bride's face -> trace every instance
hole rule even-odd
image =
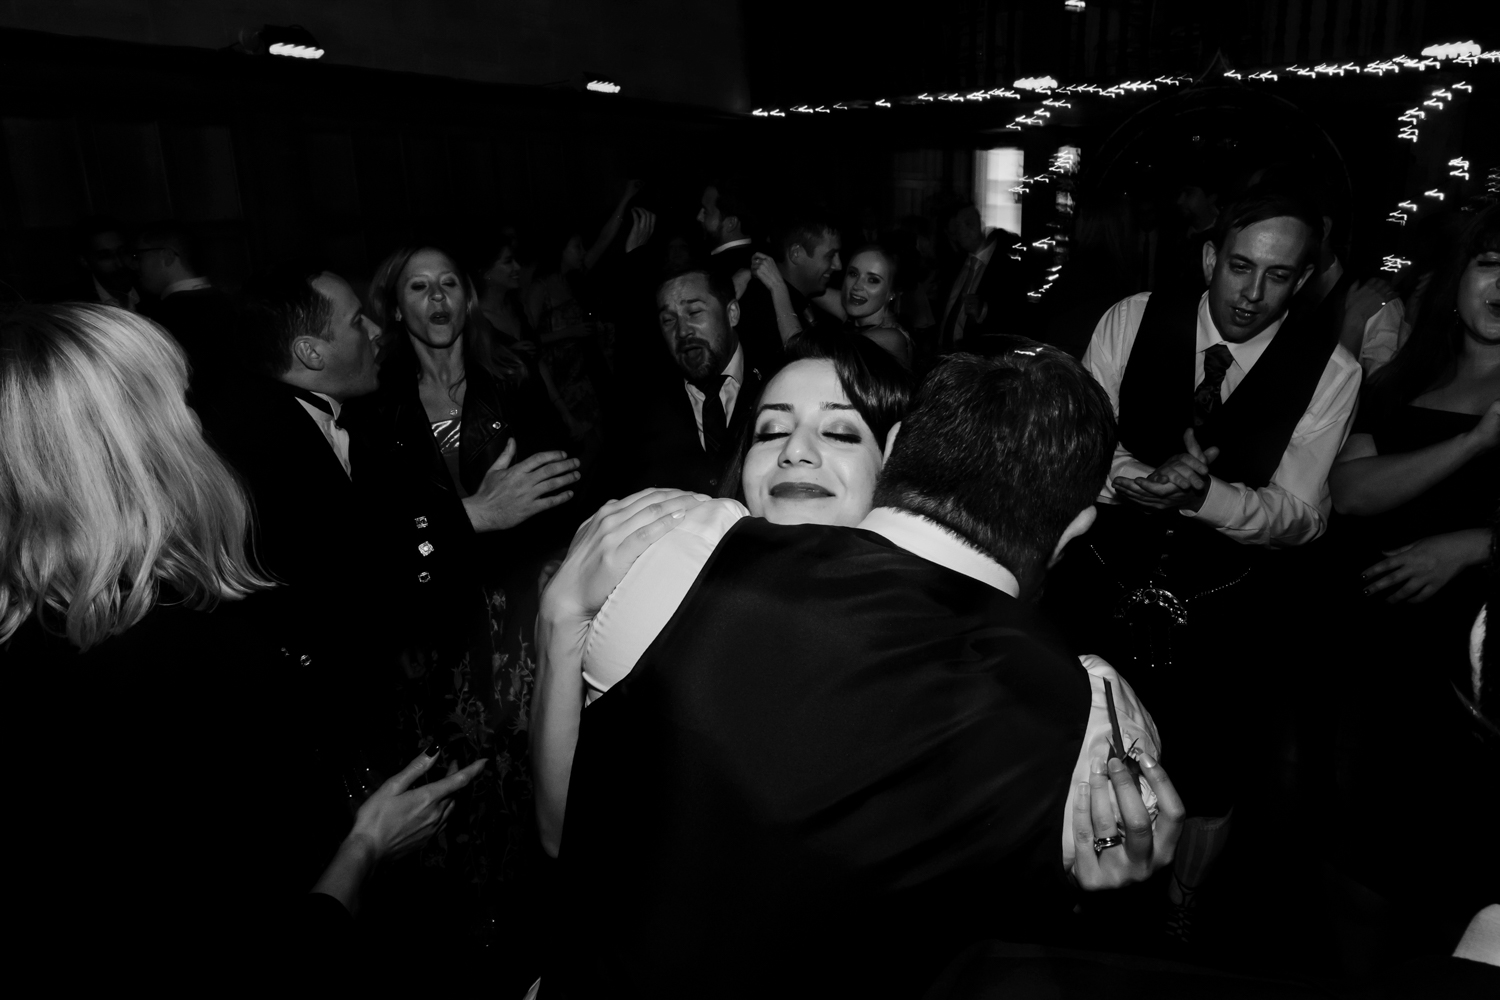
[[[750,513],[778,524],[817,524],[857,526],[871,509],[876,479],[882,465],[882,449],[868,426],[843,391],[832,361],[811,358],[789,364],[768,384],[755,417],[754,439],[743,465],[742,485]]]

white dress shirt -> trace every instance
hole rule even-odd
[[[732,417],[734,409],[744,378],[744,357],[742,346],[737,346],[735,351],[723,373],[729,376],[722,384],[719,394],[725,414],[726,426]],[[684,384],[693,410],[701,447],[707,448],[703,432],[703,405],[706,398],[704,392],[684,379]]]
[[[1405,309],[1401,298],[1394,298],[1388,302],[1367,321],[1360,347],[1359,362],[1366,379],[1390,361],[1404,344],[1412,329],[1405,319]]]
[[[349,445],[350,439],[348,431],[337,425],[337,420],[341,410],[341,404],[328,395],[314,392],[318,397],[328,402],[332,408],[332,414],[327,413],[302,399],[297,399],[298,403],[314,421],[334,452],[347,475],[353,478],[349,454]]]
[[[197,290],[212,287],[209,279],[202,277],[192,277],[170,283],[163,289],[160,298],[164,299],[179,292]]]
[[[1258,489],[1212,477],[1205,499],[1199,511],[1181,510],[1182,515],[1201,520],[1240,543],[1279,547],[1306,544],[1324,532],[1332,504],[1327,480],[1333,463],[1348,434],[1360,386],[1360,366],[1343,346],[1336,346],[1268,484]],[[1120,385],[1151,293],[1140,293],[1118,303],[1101,317],[1082,361],[1107,393],[1118,417]],[[1199,303],[1193,384],[1184,387],[1189,393],[1203,380],[1205,351],[1216,344],[1226,344],[1232,359],[1221,389],[1221,399],[1227,400],[1256,364],[1283,324],[1280,319],[1242,345],[1225,341],[1212,322],[1206,292]],[[1117,476],[1136,478],[1151,476],[1155,467],[1135,457],[1122,445],[1117,446],[1108,481],[1098,498],[1102,503],[1119,504],[1112,481]]]
[[[674,615],[722,537],[749,511],[733,499],[714,499],[689,510],[677,527],[653,544],[633,564],[591,622],[582,655],[586,703],[591,703],[629,673]],[[1015,597],[1020,592],[1016,577],[1002,565],[937,523],[911,513],[890,508],[874,508],[859,525],[911,553]],[[1160,759],[1161,741],[1152,718],[1129,685],[1111,665],[1095,655],[1079,658],[1090,679],[1091,705],[1080,753],[1073,770],[1073,787],[1088,780],[1092,757],[1109,755],[1111,735],[1104,681],[1109,680],[1126,750],[1137,748]],[[1074,855],[1071,796],[1065,806],[1061,845],[1065,867],[1071,867]],[[1139,783],[1147,809],[1155,818],[1157,799],[1144,777]]]
[[[751,238],[743,238],[736,240],[728,241],[714,248],[711,252],[710,256],[717,255],[726,250],[737,247],[751,244],[753,242]]]

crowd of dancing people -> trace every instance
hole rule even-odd
[[[1500,918],[1482,818],[1498,749],[1495,637],[1483,627],[1496,587],[1495,529],[1500,488],[1500,206],[1476,204],[1425,220],[1415,264],[1394,277],[1353,273],[1344,218],[1298,177],[1271,168],[1233,191],[1183,185],[1175,240],[1142,240],[1127,196],[1086,201],[1059,281],[1038,303],[1015,241],[968,203],[876,233],[720,177],[702,187],[694,231],[641,207],[633,180],[598,233],[503,230],[458,246],[415,240],[355,276],[288,254],[229,294],[214,283],[190,228],[86,219],[77,229],[76,287],[56,302],[13,305],[0,322],[0,644],[12,683],[13,759],[37,765],[16,785],[28,946],[122,978],[324,976],[395,986],[456,976],[506,996],[1070,996],[1156,985],[1167,995],[1326,995],[1198,970],[1216,872],[1239,822],[1260,831],[1240,852],[1314,856],[1304,901],[1333,911],[1348,966],[1400,991],[1417,982],[1467,984],[1499,960]],[[1077,949],[1080,913],[1110,895],[1136,931]]]

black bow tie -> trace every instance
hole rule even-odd
[[[282,383],[292,395],[334,418],[333,422],[336,427],[343,427],[334,411],[332,404],[327,400],[313,392],[304,388],[286,383]]]

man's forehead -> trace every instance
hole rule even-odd
[[[705,205],[712,205],[716,203],[718,196],[718,189],[713,185],[709,185],[704,188],[701,201]]]
[[[1225,246],[1226,255],[1241,256],[1267,263],[1282,261],[1293,267],[1299,263],[1312,237],[1311,228],[1300,219],[1284,215],[1253,223],[1239,229],[1231,230]]]
[[[658,299],[660,303],[693,299],[707,299],[712,297],[707,276],[700,273],[695,272],[672,278],[661,286],[658,293]]]

